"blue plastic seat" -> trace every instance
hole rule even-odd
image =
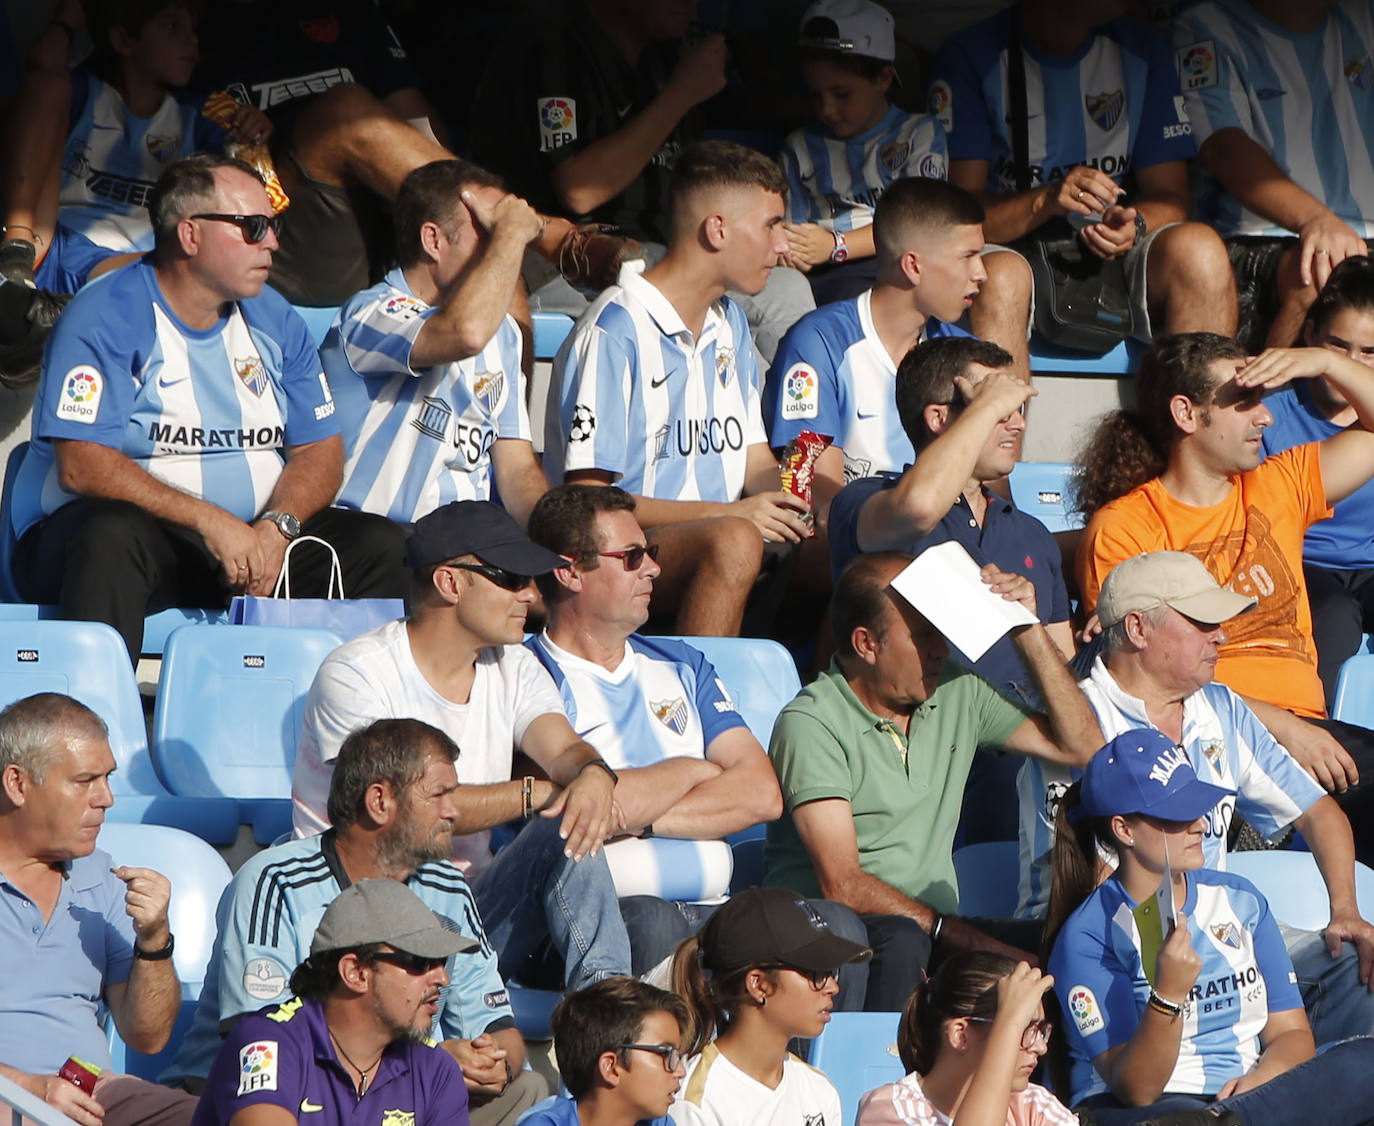
[[[1132,339],[1118,344],[1107,353],[1097,356],[1088,353],[1055,348],[1037,335],[1030,341],[1030,367],[1032,372],[1061,373],[1079,375],[1121,376],[1134,372],[1146,347],[1143,343]]]
[[[752,638],[693,636],[676,638],[702,651],[713,666],[729,692],[746,724],[766,750],[769,746],[773,725],[781,709],[796,696],[802,687],[793,658],[784,647],[775,641]]]
[[[1293,927],[1310,930],[1322,930],[1330,920],[1330,905],[1326,887],[1312,853],[1304,851],[1277,850],[1231,852],[1227,858],[1227,869],[1249,880],[1264,894],[1276,919]],[[1356,893],[1361,915],[1367,918],[1374,909],[1374,871],[1359,862],[1355,864]]]
[[[538,360],[552,360],[571,331],[575,322],[571,316],[561,313],[536,312],[531,315],[534,335],[534,357]]]
[[[1368,652],[1362,650],[1346,660],[1340,670],[1332,715],[1334,719],[1365,727],[1374,727],[1374,653]]]
[[[339,306],[315,307],[293,305],[293,309],[306,323],[312,338],[317,348],[322,344],[335,317],[339,311]]]
[[[148,821],[182,827],[213,843],[229,843],[236,837],[239,820],[238,804],[231,800],[191,801],[174,797],[156,770],[149,752],[142,703],[122,639],[110,626],[100,623],[31,620],[0,620],[0,706],[40,692],[59,692],[80,700],[105,721],[117,767],[109,782],[116,801],[106,818],[113,821]]]
[[[1018,841],[998,841],[968,845],[952,854],[958,885],[960,915],[1005,918],[1012,916],[1017,905],[1019,872]]]
[[[877,1012],[834,1012],[821,1035],[812,1041],[808,1062],[826,1075],[838,1090],[841,1104],[840,1123],[854,1122],[862,1095],[882,1084],[903,1078],[905,1071],[897,1054],[896,1039],[900,1014]]]
[[[321,663],[343,640],[332,631],[302,628],[238,626],[228,628],[188,626],[173,632],[165,650],[154,715],[153,758],[172,792],[190,796],[228,795],[236,798],[259,844],[268,845],[291,825],[290,802],[292,775],[308,690]]]
[[[1081,512],[1069,512],[1070,496],[1070,477],[1074,467],[1071,463],[1046,462],[1020,462],[1011,470],[1010,483],[1013,501],[1020,510],[1038,519],[1052,532],[1076,530],[1085,526]]]

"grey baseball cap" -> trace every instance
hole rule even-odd
[[[311,956],[329,951],[354,949],[371,944],[384,943],[402,952],[425,958],[443,958],[477,949],[480,943],[473,939],[445,928],[435,914],[405,885],[393,879],[371,878],[354,883],[333,900],[322,917],[311,944]]]

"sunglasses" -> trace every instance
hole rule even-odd
[[[682,1061],[680,1050],[675,1046],[660,1044],[627,1043],[616,1045],[616,1051],[640,1050],[652,1053],[661,1057],[666,1071],[672,1072],[676,1070]]]
[[[626,571],[631,572],[638,571],[641,567],[646,556],[652,560],[657,560],[660,549],[659,543],[649,545],[636,545],[627,549],[617,551],[597,552],[598,556],[620,559]]]
[[[1034,1020],[1027,1024],[1022,1033],[1020,1044],[1022,1050],[1029,1052],[1033,1050],[1038,1041],[1048,1045],[1053,1032],[1053,1023],[1046,1019]],[[966,1018],[971,1022],[992,1024],[992,1018],[970,1016]]]
[[[381,951],[371,954],[370,960],[376,962],[384,962],[397,966],[411,976],[419,976],[445,966],[447,962],[447,958],[431,958],[399,951]]]
[[[804,969],[786,964],[778,963],[774,964],[762,965],[756,968],[769,970],[786,969],[798,974],[808,981],[814,991],[821,991],[829,980],[838,978],[839,969],[832,969],[816,971]]]
[[[515,592],[523,590],[533,581],[533,577],[516,573],[485,563],[454,563],[445,565],[457,569],[470,571],[481,575],[498,586],[508,591]]]
[[[259,244],[270,230],[276,235],[280,234],[282,219],[280,215],[270,216],[258,214],[246,215],[211,213],[198,213],[189,217],[193,219],[230,223],[240,228],[248,244]]]

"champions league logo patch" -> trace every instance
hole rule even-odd
[[[910,144],[906,142],[887,142],[880,147],[879,156],[882,165],[890,172],[897,173],[905,163],[910,153]]]
[[[727,385],[734,365],[735,355],[735,349],[727,347],[723,348],[718,347],[715,351],[715,363],[716,373],[722,386]]]
[[[232,362],[233,369],[238,377],[259,399],[267,388],[269,380],[267,372],[259,356],[253,356],[242,360],[235,358]]]
[[[1113,92],[1085,96],[1084,103],[1089,116],[1095,124],[1105,132],[1109,132],[1120,118],[1125,106],[1124,92],[1120,89]]]
[[[496,405],[500,400],[504,387],[504,372],[478,372],[474,378],[473,391],[474,398],[488,415],[493,413]]]
[[[595,414],[591,407],[584,404],[577,404],[574,410],[569,431],[569,437],[571,442],[582,442],[590,439],[595,431],[596,425]]]
[[[438,398],[427,397],[422,400],[421,411],[418,417],[412,421],[412,425],[422,433],[439,441],[445,440],[452,414],[452,409],[448,403]]]
[[[658,701],[650,701],[650,708],[655,717],[676,735],[681,736],[685,733],[689,721],[687,708],[683,696],[672,700]]]
[[[148,151],[153,158],[164,164],[175,158],[181,145],[181,135],[153,135],[145,136],[145,143]]]
[[[1240,933],[1235,923],[1229,921],[1223,924],[1215,924],[1208,928],[1214,940],[1231,949],[1241,949]]]
[[[1361,57],[1353,58],[1346,61],[1344,67],[1344,75],[1351,86],[1363,93],[1369,92],[1371,85],[1371,57],[1368,53]]]

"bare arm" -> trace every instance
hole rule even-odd
[[[1085,166],[1075,166],[1063,179],[1022,192],[1002,193],[986,191],[989,163],[985,160],[954,160],[949,163],[948,180],[974,195],[985,207],[984,236],[990,242],[1010,242],[1043,225],[1051,219],[1073,212],[1085,216],[1103,212],[1115,204],[1121,192],[1121,188],[1104,173]]]
[[[1014,642],[1041,692],[1047,714],[1030,717],[1017,728],[1007,742],[1008,749],[1048,761],[1080,767],[1085,766],[1104,743],[1102,731],[1086,698],[1076,684],[1062,654],[1043,626],[1038,625],[1023,628],[1015,633]]]
[[[121,1036],[133,1050],[151,1054],[160,1051],[167,1043],[180,1007],[180,988],[171,958],[151,961],[134,957],[128,981],[106,985],[103,996]],[[126,884],[125,908],[133,923],[136,947],[145,951],[156,951],[165,948],[171,937],[167,916],[171,888],[169,881],[159,873],[147,868],[124,866],[114,869],[114,874]]]
[[[1355,852],[1349,819],[1330,796],[1323,796],[1296,819],[1295,825],[1309,845],[1327,888],[1330,905],[1330,921],[1325,930],[1326,941],[1333,958],[1339,956],[1342,940],[1348,940],[1356,946],[1360,962],[1360,981],[1368,986],[1374,978],[1374,928],[1361,916],[1356,897],[1354,873]]]
[[[1229,1081],[1218,1092],[1217,1099],[1225,1098],[1256,1088],[1315,1056],[1314,1040],[1304,1008],[1270,1013],[1260,1036],[1263,1050],[1254,1067],[1248,1072]]]
[[[67,1080],[55,1075],[34,1075],[0,1064],[0,1074],[66,1115],[81,1126],[100,1126],[105,1109],[91,1096]]]
[[[525,1044],[517,1028],[509,1028],[491,1032],[485,1032],[472,1039],[450,1039],[442,1042],[442,1047],[452,1055],[461,1067],[469,1093],[489,1099],[498,1095],[505,1089],[510,1076],[522,1069],[525,1058]]]
[[[523,528],[527,522],[529,515],[536,502],[548,491],[548,483],[540,466],[530,441],[516,438],[499,438],[493,444],[490,455],[495,483],[504,506]]]
[[[1330,732],[1278,706],[1247,696],[1241,696],[1269,732],[1320,785],[1329,792],[1342,792],[1359,781],[1358,770],[1352,757]]]
[[[480,785],[463,783],[455,793],[454,800],[459,812],[453,831],[455,837],[489,829],[521,817],[523,813],[523,778],[516,778],[509,781]],[[546,779],[535,778],[532,783],[532,810],[543,811],[559,796],[560,788]]]
[[[593,746],[577,736],[565,716],[551,713],[539,717],[528,725],[520,749],[542,767],[553,782],[563,789],[541,813],[543,817],[561,817],[560,834],[567,843],[566,854],[576,860],[597,852],[616,827],[613,809],[615,783],[607,771],[593,764],[601,759]]]
[[[229,1126],[297,1126],[298,1118],[289,1111],[278,1105],[266,1103],[258,1103],[236,1112],[230,1120]]]

